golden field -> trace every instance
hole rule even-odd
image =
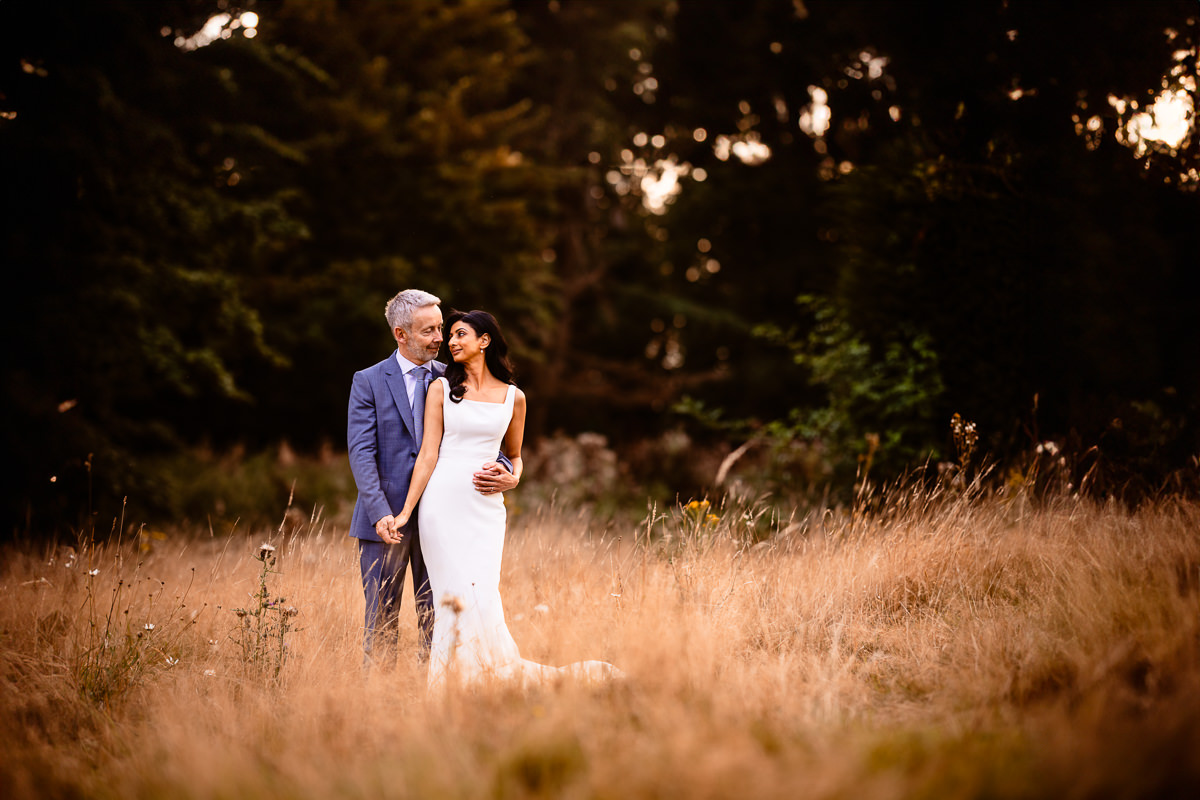
[[[0,794],[9,798],[746,797],[750,798],[1200,797],[1200,506],[1168,499],[1133,510],[1066,497],[1034,504],[1018,496],[965,497],[898,490],[869,514],[834,511],[775,519],[750,503],[674,508],[625,527],[553,511],[517,517],[509,534],[502,587],[510,625],[525,657],[556,664],[595,657],[616,663],[625,677],[599,686],[564,683],[523,692],[503,685],[427,698],[409,604],[402,620],[402,651],[395,668],[362,671],[360,638],[363,601],[355,551],[341,526],[291,519],[277,529],[246,533],[177,532],[97,545],[6,548],[1,581]],[[266,599],[259,598],[262,542],[275,546]],[[267,639],[246,638],[257,613],[267,625]]]

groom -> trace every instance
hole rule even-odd
[[[444,373],[445,365],[434,360],[443,340],[440,298],[426,292],[409,289],[401,292],[388,302],[385,313],[398,349],[378,364],[354,374],[348,409],[348,446],[350,465],[358,490],[349,536],[357,539],[365,599],[364,662],[369,664],[387,653],[393,659],[398,636],[398,617],[406,567],[411,567],[416,610],[423,655],[428,652],[432,636],[434,608],[427,572],[420,548],[417,513],[404,528],[396,528],[393,510],[403,508],[421,441],[425,396],[429,383]],[[501,464],[491,461],[475,473],[475,488],[486,495],[516,487],[518,480]]]

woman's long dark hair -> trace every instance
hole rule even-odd
[[[484,351],[486,367],[493,376],[505,383],[512,383],[513,368],[508,358],[508,346],[494,317],[486,311],[474,310],[467,312],[453,311],[448,315],[444,327],[444,336],[447,342],[450,340],[450,333],[454,325],[461,321],[473,329],[477,336],[489,335],[490,342]],[[460,403],[466,392],[465,382],[466,370],[462,364],[452,361],[447,367],[444,373],[450,387],[450,400],[455,403]]]

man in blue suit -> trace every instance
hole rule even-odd
[[[398,617],[406,567],[411,567],[422,655],[429,651],[433,625],[433,601],[420,548],[417,513],[403,529],[396,526],[393,511],[403,507],[421,441],[425,396],[429,383],[443,373],[446,366],[434,360],[443,340],[440,298],[419,290],[404,290],[387,303],[386,316],[398,349],[386,359],[354,375],[348,410],[348,445],[350,465],[359,492],[351,521],[350,536],[357,539],[365,599],[364,653],[367,665],[383,656],[394,659],[398,632]],[[475,477],[476,489],[486,494],[516,487],[517,479],[498,462],[482,465]]]

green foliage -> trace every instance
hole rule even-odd
[[[22,290],[6,318],[15,346],[3,366],[4,449],[24,456],[23,477],[4,489],[5,532],[84,528],[95,508],[115,509],[123,496],[153,506],[164,489],[150,457],[202,442],[258,449],[286,438],[302,450],[342,440],[350,372],[381,359],[392,346],[380,313],[386,298],[407,285],[432,290],[454,307],[488,307],[506,326],[530,400],[529,437],[599,430],[619,449],[662,433],[670,407],[686,395],[723,412],[708,430],[743,439],[764,431],[785,461],[838,463],[839,481],[878,434],[877,468],[894,469],[937,445],[936,423],[958,410],[979,423],[985,450],[1013,453],[1027,444],[1019,417],[1036,393],[1046,434],[1097,441],[1132,399],[1177,397],[1166,417],[1195,415],[1200,389],[1192,307],[1178,299],[1197,295],[1192,229],[1200,196],[1162,180],[1195,160],[1194,146],[1138,162],[1112,135],[1120,121],[1108,94],[1150,101],[1174,55],[1200,40],[1192,0],[1093,9],[997,0],[942,9],[892,1],[707,3],[489,0],[467,3],[291,0],[261,5],[256,38],[233,35],[193,50],[177,46],[222,7],[210,0],[0,4],[0,169],[5,176],[0,258]],[[1200,442],[1196,423],[1185,420],[1150,460],[1155,475],[1175,475]],[[642,182],[666,158],[681,166],[679,195],[665,208],[647,209]],[[746,163],[713,144],[752,135],[771,153],[765,162]],[[822,92],[833,118],[821,135],[801,123]],[[795,308],[797,295],[825,298],[828,308]]]
[[[704,144],[688,153],[710,173],[703,189],[686,193],[666,221],[674,240],[707,239],[724,266],[713,283],[730,283],[723,295],[775,343],[795,351],[801,369],[769,368],[769,348],[739,358],[740,397],[705,391],[705,407],[723,407],[729,420],[777,419],[765,429],[776,442],[832,431],[842,479],[855,457],[871,452],[866,433],[879,433],[878,465],[888,470],[938,450],[941,422],[960,410],[979,422],[983,449],[1010,456],[1027,445],[1019,411],[1040,395],[1044,427],[1095,443],[1121,408],[1120,398],[1133,384],[1196,398],[1196,339],[1173,304],[1159,305],[1152,297],[1196,295],[1182,207],[1195,208],[1198,195],[1162,185],[1124,149],[1111,142],[1115,118],[1107,94],[1147,97],[1172,61],[1168,48],[1195,46],[1196,17],[1186,3],[1160,3],[1145,17],[1115,6],[1090,16],[1023,3],[977,4],[936,11],[899,3],[810,4],[798,15],[781,3],[681,7],[666,58],[664,84],[682,83],[689,102],[678,101],[671,115],[714,135],[753,132],[772,149],[770,160],[758,167],[714,159]],[[794,114],[812,107],[818,88],[832,111],[832,126],[820,137],[795,132]],[[1088,145],[1069,122],[1078,114],[1093,115],[1105,134]],[[779,307],[797,294],[826,298],[828,311]],[[1200,431],[1194,426],[1176,441],[1182,451],[1200,444]],[[1162,475],[1187,463],[1178,453],[1151,470]],[[717,192],[699,214],[686,209],[703,192]],[[1087,34],[1063,39],[1061,31],[1076,28]],[[863,61],[875,58],[875,77]]]
[[[355,489],[347,458],[326,452],[316,456],[295,454],[285,443],[282,447],[248,453],[241,447],[220,454],[206,448],[190,448],[152,461],[149,466],[156,476],[155,492],[160,504],[154,511],[180,523],[205,521],[219,530],[237,525],[253,528],[260,525],[271,525],[281,507],[290,507],[305,515],[326,520],[347,521],[355,496]]]
[[[530,46],[503,3],[285,3],[264,11],[258,39],[231,38],[188,52],[173,43],[198,28],[216,4],[4,4],[2,51],[16,54],[0,77],[15,118],[0,124],[0,158],[13,215],[5,218],[0,254],[25,280],[25,299],[11,319],[14,329],[34,333],[4,369],[8,450],[36,452],[26,482],[7,492],[9,518],[35,513],[43,526],[70,523],[86,453],[97,453],[96,504],[112,507],[122,494],[153,494],[146,454],[209,438],[260,444],[285,435],[307,447],[341,432],[350,372],[381,358],[391,344],[381,315],[385,300],[405,285],[419,285],[441,294],[453,305],[486,306],[503,319],[518,354],[538,350],[554,306],[551,268],[542,256],[549,235],[535,211],[548,190],[544,171],[516,148],[542,119],[529,101],[508,92]]]
[[[845,314],[825,299],[803,295],[797,301],[804,315],[812,320],[812,326],[802,338],[765,324],[756,331],[760,337],[785,343],[793,351],[795,363],[805,370],[811,383],[826,390],[826,403],[815,408],[797,408],[786,423],[778,423],[768,429],[768,435],[777,440],[801,439],[821,441],[832,455],[835,483],[842,483],[847,475],[854,475],[867,452],[883,470],[893,472],[918,461],[937,449],[938,433],[935,417],[943,387],[937,356],[929,336],[901,330],[874,346],[849,324]]]

